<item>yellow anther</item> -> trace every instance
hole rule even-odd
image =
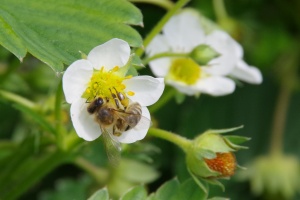
[[[120,85],[121,90],[123,90],[127,87],[123,84]]]
[[[98,85],[96,82],[93,86],[94,88],[95,89],[96,89]]]
[[[116,66],[110,71],[115,72],[119,70],[119,66]]]
[[[134,96],[136,94],[132,91],[129,91],[126,93],[130,96]]]

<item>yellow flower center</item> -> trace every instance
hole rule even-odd
[[[171,65],[169,73],[167,77],[168,78],[175,81],[179,81],[189,85],[195,84],[200,77],[201,73],[201,69],[198,64],[191,59],[189,58],[180,58],[173,60],[173,61]]]
[[[120,68],[117,66],[112,69],[108,71],[105,71],[103,66],[100,70],[94,70],[93,74],[89,82],[85,91],[82,95],[82,97],[88,100],[92,100],[98,97],[113,99],[112,93],[117,94],[115,93],[119,92],[126,96],[125,97],[128,95],[133,97],[134,93],[135,92],[129,91],[128,90],[127,94],[124,91],[126,87],[123,83],[124,79],[129,79],[133,76],[121,76],[119,72],[118,74]]]

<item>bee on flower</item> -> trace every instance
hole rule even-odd
[[[146,106],[151,105],[157,101],[162,94],[164,87],[164,82],[162,78],[154,78],[150,76],[135,76],[127,75],[128,68],[131,63],[130,54],[130,47],[127,42],[115,38],[91,50],[86,59],[77,60],[68,67],[63,76],[63,89],[66,100],[71,106],[71,118],[75,129],[79,137],[83,138],[84,140],[91,141],[103,135],[105,146],[110,160],[117,159],[120,149],[120,143],[132,143],[144,138],[150,126],[151,122],[150,114]]]

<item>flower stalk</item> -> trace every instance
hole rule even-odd
[[[148,136],[149,135],[163,139],[168,141],[174,144],[179,146],[184,152],[186,152],[192,143],[192,141],[188,139],[173,133],[171,133],[171,132],[156,128],[150,128],[148,132]]]
[[[278,154],[282,152],[283,150],[283,137],[285,129],[286,117],[289,104],[291,95],[291,88],[286,86],[281,86],[278,97],[273,122],[272,133],[270,150],[271,154]]]

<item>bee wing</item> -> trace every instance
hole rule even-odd
[[[149,128],[152,124],[151,120],[145,117],[146,116],[141,116],[141,118],[139,122],[134,126],[131,128],[142,129],[147,126],[149,126]],[[131,126],[130,123],[129,125]]]
[[[100,126],[100,129],[101,127],[103,137],[104,145],[108,158],[109,161],[112,166],[117,167],[121,158],[121,146],[119,142],[112,138],[112,129],[110,128],[104,128]]]

